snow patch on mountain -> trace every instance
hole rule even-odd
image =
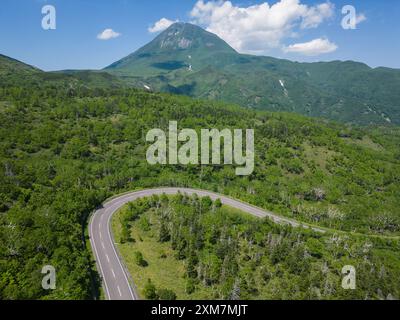
[[[188,39],[184,38],[180,39],[180,40],[178,44],[178,47],[182,49],[186,49],[189,48],[192,43],[192,41]]]
[[[392,121],[386,114],[382,113],[381,116],[386,122],[391,123]]]
[[[283,80],[279,79],[279,82],[284,91],[285,96],[288,97],[288,92],[285,86],[285,82]]]

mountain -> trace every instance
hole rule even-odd
[[[0,82],[2,87],[23,86],[29,87],[33,86],[40,87],[51,87],[75,89],[82,88],[102,88],[123,87],[127,85],[116,77],[107,72],[84,70],[77,71],[71,70],[56,72],[46,72],[17,60],[0,54]]]
[[[111,70],[122,71],[121,74],[137,74],[149,76],[157,76],[163,72],[165,73],[182,69],[189,69],[191,65],[193,70],[198,70],[204,67],[213,56],[237,55],[236,51],[225,42],[215,35],[204,30],[194,25],[182,23],[175,23],[157,37],[151,42],[132,54],[123,59],[112,64],[106,70]]]
[[[16,83],[14,82],[20,83],[20,79],[34,76],[39,75],[42,71],[34,67],[4,55],[0,54],[0,82],[3,86],[7,84]]]
[[[341,61],[310,63],[301,63],[269,57],[247,55],[238,53],[219,37],[197,26],[186,23],[176,23],[163,32],[147,45],[125,58],[112,64],[104,70],[123,79],[128,84],[157,91],[176,93],[201,98],[221,100],[238,104],[246,107],[274,111],[288,111],[316,117],[323,117],[335,120],[360,124],[400,124],[400,70],[385,68],[371,68],[365,64],[351,61]]]
[[[0,75],[5,75],[13,69],[14,72],[30,72],[41,71],[34,67],[23,63],[17,60],[7,56],[0,54]]]

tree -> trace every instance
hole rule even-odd
[[[140,217],[139,221],[139,225],[140,229],[147,232],[148,231],[151,229],[151,225],[149,220],[147,216],[144,215]]]
[[[222,203],[220,199],[217,199],[214,203],[215,208],[219,209],[220,208],[222,207]]]
[[[236,279],[231,292],[230,296],[230,300],[239,300],[240,298],[240,280],[238,279]]]
[[[201,198],[200,202],[201,204],[201,208],[202,212],[206,212],[209,211],[213,203],[210,197],[206,196],[208,197],[205,197]]]
[[[124,223],[121,227],[121,240],[120,238],[121,243],[133,242],[134,240],[131,236],[131,232],[129,226],[128,226],[125,224]]]
[[[194,293],[196,289],[195,280],[190,278],[188,279],[187,279],[185,288],[185,292],[190,295],[190,294]]]
[[[189,251],[189,256],[187,260],[186,268],[186,272],[188,277],[193,279],[197,278],[198,275],[196,267],[198,262],[198,259],[196,255],[195,250],[191,248]]]
[[[157,292],[158,298],[161,300],[168,300],[170,301],[178,299],[174,291],[167,289],[159,289]]]
[[[159,237],[159,242],[168,242],[170,239],[171,238],[169,232],[167,224],[166,219],[165,217],[162,217],[160,222]]]
[[[156,300],[158,299],[158,295],[157,292],[155,285],[152,283],[151,279],[148,279],[145,285],[144,290],[144,295],[146,299],[151,300]]]

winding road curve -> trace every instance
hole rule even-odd
[[[118,196],[108,201],[98,210],[92,215],[89,224],[89,234],[91,246],[94,254],[98,270],[101,276],[106,299],[111,300],[138,300],[139,298],[129,274],[118,252],[111,230],[111,219],[114,213],[125,204],[140,198],[163,194],[172,195],[179,192],[191,195],[196,194],[201,197],[209,196],[213,200],[220,199],[223,204],[239,209],[254,216],[261,218],[268,217],[273,221],[280,224],[288,224],[297,227],[311,228],[292,220],[262,209],[231,198],[208,191],[183,188],[160,188],[158,189],[151,189],[133,192]],[[319,232],[325,232],[324,230],[312,227],[313,230]]]

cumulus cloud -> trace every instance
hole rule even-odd
[[[121,34],[117,32],[116,32],[112,29],[105,29],[104,31],[99,34],[98,33],[97,39],[102,40],[109,40],[121,36]]]
[[[152,27],[148,28],[148,31],[151,33],[155,33],[160,32],[165,30],[169,27],[176,22],[179,20],[173,21],[166,18],[162,18],[153,25]]]
[[[315,28],[317,27],[327,19],[333,16],[334,8],[333,4],[329,2],[325,3],[323,3],[313,7],[309,7],[307,10],[306,8],[301,25],[302,29],[311,28]]]
[[[244,7],[233,5],[231,1],[224,1],[220,0],[212,1],[199,0],[195,5],[190,14],[192,18],[192,22],[204,26],[209,31],[216,34],[227,42],[233,47],[240,52],[257,53],[264,53],[273,48],[281,47],[282,40],[295,34],[297,30],[301,30],[315,28],[332,16],[334,12],[334,6],[330,1],[312,6],[302,4],[300,0],[281,0],[272,5],[265,3]]]
[[[285,46],[283,50],[288,53],[297,53],[309,56],[315,56],[332,52],[336,51],[337,45],[331,42],[327,39],[318,38],[308,42],[302,43],[297,43],[286,47]]]

